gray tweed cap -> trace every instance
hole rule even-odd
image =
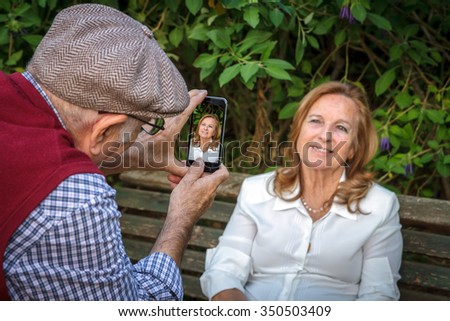
[[[168,117],[178,114],[186,108],[189,102],[189,97],[186,85],[180,73],[157,43],[152,33],[147,27],[123,13],[113,8],[97,4],[81,4],[62,10],[55,18],[51,27],[39,45],[27,67],[28,71],[51,92],[60,98],[80,107],[108,112],[133,115],[148,121],[156,117]]]

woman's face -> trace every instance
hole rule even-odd
[[[307,115],[302,125],[296,147],[302,161],[302,166],[311,169],[321,170],[328,169],[336,169],[340,166],[345,166],[347,160],[353,157],[354,153],[353,141],[357,128],[357,115],[358,111],[356,106],[352,100],[345,96],[337,94],[327,94],[318,99],[312,106]]]
[[[209,117],[205,117],[199,125],[198,133],[201,139],[211,139],[214,135],[216,131],[216,122],[213,118]]]

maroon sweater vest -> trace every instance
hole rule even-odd
[[[4,253],[10,238],[19,226],[36,207],[65,179],[71,175],[79,173],[101,173],[87,155],[75,148],[73,140],[68,132],[64,129],[53,111],[40,94],[21,74],[17,73],[8,76],[0,72],[0,185],[0,301],[9,299],[4,276],[3,263]]]

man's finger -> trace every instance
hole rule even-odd
[[[189,92],[190,98],[190,102],[187,108],[182,112],[180,116],[186,120],[192,113],[195,108],[203,101],[207,94],[207,90],[202,90],[194,89],[190,91]]]
[[[169,133],[173,134],[174,133],[178,134],[184,125],[187,121],[189,117],[193,112],[196,107],[203,101],[207,94],[207,90],[200,90],[194,89],[189,92],[190,98],[190,102],[187,108],[180,114],[174,117],[168,118],[166,120],[166,130],[162,133]]]
[[[190,184],[196,181],[202,176],[204,168],[204,164],[203,160],[199,159],[196,160],[196,161],[192,163],[184,177],[183,176],[182,182]]]

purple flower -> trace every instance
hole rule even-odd
[[[408,163],[408,164],[404,166],[405,171],[405,173],[406,171],[405,176],[412,175],[413,173],[413,167],[412,163]]]
[[[341,8],[339,17],[342,19],[347,19],[351,24],[355,23],[355,20],[351,12],[349,5],[345,5],[342,7]]]
[[[381,143],[380,145],[381,151],[389,151],[390,149],[390,142],[388,137],[384,137],[381,139]]]

